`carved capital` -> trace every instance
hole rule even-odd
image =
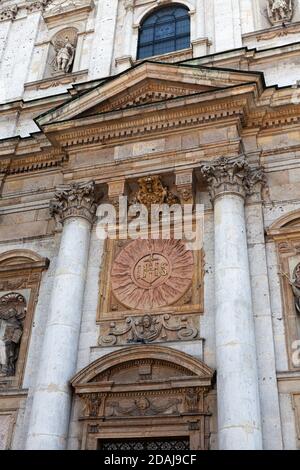
[[[207,180],[212,201],[224,194],[237,194],[244,198],[253,193],[254,187],[257,183],[265,184],[265,175],[262,167],[252,168],[249,165],[245,157],[241,156],[236,158],[222,157],[214,161],[201,164],[200,170],[205,179]]]
[[[28,5],[26,7],[27,12],[29,13],[33,13],[39,11],[44,11],[44,10],[46,7],[51,1],[52,0],[38,0],[34,1],[28,2]]]
[[[13,21],[15,18],[18,10],[17,5],[13,5],[11,6],[10,6],[0,10],[0,22],[8,20]]]
[[[97,207],[95,197],[95,184],[93,181],[88,183],[73,183],[69,185],[58,187],[53,200],[50,201],[50,214],[62,223],[68,218],[73,217],[79,217],[87,219],[91,223],[93,222],[96,212]]]

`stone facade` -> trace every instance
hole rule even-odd
[[[300,1],[294,0],[184,0],[180,2],[148,0],[1,0],[0,13],[0,449],[94,449],[127,439],[142,440],[145,428],[149,439],[170,439],[180,435],[191,449],[300,449],[300,84]],[[101,240],[97,226],[98,209],[110,203],[122,222],[119,195],[128,196],[129,208],[140,202],[149,208],[154,203],[204,205],[203,249],[192,252],[183,240]],[[139,27],[146,15],[160,7],[180,3],[189,9],[191,47],[137,61]]]

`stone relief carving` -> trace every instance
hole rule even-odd
[[[103,346],[111,346],[132,343],[151,343],[157,341],[188,340],[195,339],[198,335],[198,331],[186,316],[176,318],[176,321],[168,314],[157,316],[147,314],[140,317],[128,317],[125,321],[125,325],[118,327],[115,322],[110,323],[110,329],[108,334],[100,336],[99,340],[99,344]]]
[[[45,9],[46,14],[47,13],[60,13],[70,9],[75,9],[73,8],[79,7],[86,4],[88,2],[84,0],[48,0],[48,3]]]
[[[159,176],[151,176],[147,177],[138,179],[139,189],[135,196],[130,203],[134,204],[138,203],[146,206],[149,212],[151,212],[151,206],[154,204],[158,205],[163,204],[167,204],[171,205],[180,203],[178,197],[173,194],[166,186],[164,186]]]
[[[51,216],[55,217],[57,221],[63,223],[65,219],[74,216],[86,218],[88,221],[92,222],[96,213],[96,207],[97,209],[95,194],[95,184],[93,181],[88,183],[75,183],[58,187],[53,200],[50,201],[50,212]]]
[[[50,0],[38,0],[36,1],[32,1],[27,4],[26,8],[29,13],[33,13],[37,11],[44,11]]]
[[[17,14],[18,10],[17,5],[11,5],[13,6],[6,7],[0,10],[0,21],[13,20],[14,20]]]
[[[107,404],[108,412],[107,410],[107,415],[111,417],[112,416],[151,416],[167,414],[179,414],[178,405],[183,401],[178,398],[169,399],[165,400],[158,398],[150,400],[147,396],[140,396],[134,399],[132,404],[127,407],[122,406],[117,402],[111,402]]]
[[[267,0],[267,9],[268,17],[272,25],[279,25],[287,21],[291,21],[293,15],[293,11],[294,7],[293,4],[293,0]]]
[[[186,391],[185,400],[186,407],[187,411],[193,413],[198,412],[199,404],[199,394],[197,390],[192,388],[191,388]]]
[[[130,309],[145,310],[149,310],[166,306],[173,304],[183,297],[192,284],[194,265],[193,253],[186,249],[184,242],[180,240],[143,240],[139,239],[133,241],[123,248],[113,263],[111,273],[111,280],[112,290],[115,297],[121,304]]]
[[[250,167],[245,157],[241,156],[242,157],[221,157],[215,161],[203,163],[200,166],[200,171],[209,184],[209,188],[212,201],[219,195],[225,192],[239,193],[244,197],[253,193],[254,188],[257,183],[265,184],[265,175],[262,167],[253,168]]]
[[[294,270],[292,279],[290,278],[288,274],[284,273],[281,272],[280,274],[287,278],[288,281],[292,289],[294,297],[295,303],[295,308],[298,315],[300,315],[300,263],[298,263]]]
[[[0,377],[9,377],[15,375],[15,368],[19,353],[19,346],[23,331],[23,323],[26,313],[26,300],[22,295],[15,293],[9,293],[0,298]]]
[[[83,412],[85,416],[92,417],[98,417],[100,414],[100,409],[102,401],[102,395],[99,393],[91,393],[89,394],[83,394],[79,395],[82,400],[84,401],[84,405]]]

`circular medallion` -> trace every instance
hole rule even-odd
[[[127,308],[141,310],[158,308],[171,305],[177,302],[186,292],[191,285],[193,276],[194,263],[192,251],[186,250],[184,242],[177,240],[135,240],[127,245],[119,254],[116,258],[113,264],[111,274],[112,290],[117,300]]]

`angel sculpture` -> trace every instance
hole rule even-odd
[[[74,59],[75,53],[75,48],[67,36],[64,41],[58,40],[54,43],[52,43],[54,47],[56,54],[54,64],[56,71],[66,73],[70,72],[72,64]]]

